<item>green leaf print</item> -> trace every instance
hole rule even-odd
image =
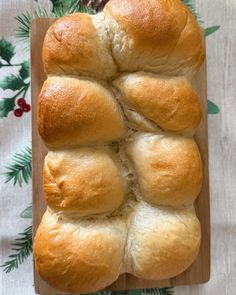
[[[24,80],[29,77],[30,73],[30,65],[29,61],[26,61],[22,63],[21,68],[19,71],[20,76],[22,79],[23,80]]]
[[[2,118],[7,117],[7,116],[13,109],[15,105],[15,99],[13,98],[2,98],[4,99],[0,99],[0,118]]]
[[[208,100],[208,114],[218,114],[220,111],[219,107],[214,103],[212,101]]]
[[[29,205],[28,207],[21,212],[20,216],[21,218],[30,219],[32,218],[32,205]]]
[[[82,0],[66,0],[68,1],[60,0],[49,0],[51,1],[53,6],[52,10],[53,14],[57,17],[63,16],[63,15],[72,13],[77,12],[83,12],[92,13],[92,10],[90,6],[87,6],[83,5]]]
[[[205,35],[206,37],[214,33],[218,30],[219,30],[220,26],[216,25],[216,26],[209,27],[205,29]]]
[[[31,148],[27,147],[20,153],[16,153],[13,157],[10,163],[5,167],[7,171],[2,174],[5,176],[5,181],[6,183],[12,181],[14,186],[17,184],[22,187],[22,183],[26,183],[27,184],[31,178],[32,168],[32,162],[31,164],[32,158],[32,153]]]
[[[30,26],[33,18],[44,17],[62,17],[63,15],[78,12],[82,12],[93,13],[93,11],[90,6],[86,7],[81,4],[81,0],[66,0],[68,1],[60,0],[51,0],[52,6],[53,4],[52,11],[48,11],[44,9],[38,7],[32,12],[27,11],[16,17],[18,24],[17,37],[26,43],[26,48],[30,47],[29,46]]]
[[[195,6],[191,1],[192,0],[183,0],[184,3],[189,9],[198,21],[200,23],[198,24],[203,24],[203,22],[200,16],[197,12]]]
[[[29,43],[30,29],[31,22],[33,18],[42,17],[49,17],[53,16],[44,9],[36,9],[35,11],[31,13],[27,11],[24,13],[23,13],[15,18],[17,20],[18,24],[17,37],[24,42],[25,42],[27,48],[29,47]]]
[[[174,295],[174,289],[171,287],[164,287],[166,288],[161,288],[145,289],[143,290],[143,294],[146,295]]]
[[[30,68],[29,61],[25,61],[21,63],[11,63],[11,60],[15,53],[15,47],[9,42],[4,39],[0,40],[0,56],[2,60],[0,63],[0,68],[4,67],[17,68],[20,74],[10,74],[2,79],[0,82],[0,88],[4,90],[8,90],[17,91],[16,93],[12,94],[12,96],[7,98],[0,98],[0,118],[7,117],[10,112],[14,110],[14,115],[17,117],[21,117],[24,112],[30,112],[31,106],[27,104],[25,98],[30,85],[30,81],[24,81],[29,78],[29,74]]]
[[[27,86],[26,85],[20,76],[15,76],[17,75],[10,74],[10,75],[6,77],[1,81],[0,82],[0,88],[2,88],[4,90],[8,89],[13,90],[13,91],[18,90],[25,86]]]
[[[12,270],[17,269],[19,265],[23,263],[28,256],[32,253],[32,226],[30,226],[25,229],[23,233],[18,234],[20,237],[15,240],[15,243],[12,243],[12,250],[16,252],[15,253],[10,255],[9,256],[10,259],[4,263],[4,264],[0,266],[3,267],[3,271],[7,273],[11,272]]]
[[[3,60],[7,62],[7,64],[10,64],[11,60],[15,53],[15,47],[9,42],[4,39],[0,40],[0,56]]]

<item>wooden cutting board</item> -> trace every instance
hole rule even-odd
[[[195,137],[201,153],[204,169],[204,178],[202,190],[196,202],[196,209],[197,215],[201,223],[202,231],[202,241],[200,251],[198,257],[189,269],[177,277],[168,280],[156,281],[149,281],[140,279],[128,274],[121,275],[116,282],[106,289],[109,290],[118,290],[146,288],[163,287],[182,285],[189,285],[203,283],[208,281],[210,276],[210,218],[209,195],[209,181],[208,158],[208,135],[207,112],[207,94],[206,71],[206,64],[204,64],[193,83],[201,99],[204,112],[202,122]],[[46,204],[43,197],[43,179],[42,177],[43,163],[47,150],[38,133],[36,119],[37,99],[43,83],[46,78],[42,64],[41,55],[43,40],[48,27],[56,20],[48,18],[39,18],[34,20],[31,25],[31,83],[32,105],[32,131],[33,173],[32,177],[33,185],[33,236],[34,236],[43,214],[45,212]],[[49,286],[40,278],[38,274],[34,271],[34,281],[36,293],[43,295],[63,294]]]

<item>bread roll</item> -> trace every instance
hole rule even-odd
[[[115,155],[107,148],[82,148],[78,149],[57,151],[50,151],[45,159],[44,172],[44,191],[46,200],[49,206],[57,210],[63,210],[66,212],[74,213],[80,216],[84,216],[102,213],[110,213],[119,207],[124,200],[125,192],[125,181],[122,176],[121,168]]]
[[[193,76],[202,64],[205,55],[201,35],[201,31],[195,18],[181,0],[170,0],[166,1],[162,0],[138,0],[110,0],[105,7],[104,11],[106,18],[107,28],[110,33],[112,44],[112,52],[120,71],[127,71],[129,72],[141,70],[171,75],[184,75]]]
[[[127,231],[125,223],[120,218],[116,218],[93,220],[82,220],[67,218],[64,215],[56,214],[48,210],[45,214],[37,231],[34,243],[34,253],[36,269],[45,281],[60,291],[82,293],[94,292],[109,285],[117,279],[122,267]]]
[[[113,98],[112,93],[102,86],[97,82],[83,79],[78,79],[74,77],[53,77],[48,78],[44,84],[39,97],[38,106],[38,126],[39,132],[48,147],[58,148],[70,146],[96,144],[103,144],[123,137],[125,133],[125,128],[122,114],[120,108]]]
[[[130,222],[127,246],[127,267],[132,274],[143,279],[152,280],[160,280],[173,277],[185,271],[192,263],[195,259],[198,253],[201,239],[201,231],[200,224],[194,212],[193,208],[188,208],[179,210],[160,207],[156,208],[144,203],[140,203],[135,209],[133,216]]]
[[[159,76],[148,73],[140,72],[138,73],[121,75],[114,83],[122,95],[123,102],[129,106],[124,110],[131,109],[142,114],[140,117],[140,122],[135,120],[136,125],[143,130],[142,126],[145,120],[149,120],[154,123],[163,130],[177,132],[187,134],[193,134],[199,125],[202,115],[200,102],[198,96],[191,85],[185,77],[175,77]],[[151,131],[155,128],[152,123]]]
[[[130,158],[136,172],[141,196],[144,200],[155,205],[174,206],[180,206],[192,203],[196,198],[201,190],[202,178],[202,164],[200,154],[197,146],[195,142],[192,138],[163,134],[158,135],[140,133],[142,134],[134,135],[127,147],[127,153]]]
[[[45,70],[47,74],[64,74],[62,73],[83,75],[96,77],[102,79],[107,79],[116,74],[116,67],[112,57],[110,54],[110,45],[108,36],[106,32],[105,26],[102,26],[103,22],[101,15],[91,17],[90,15],[78,13],[76,13],[59,19],[50,27],[45,37],[43,48],[43,62]]]

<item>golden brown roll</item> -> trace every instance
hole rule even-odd
[[[60,151],[50,151],[45,159],[44,172],[44,192],[46,200],[49,206],[57,210],[62,210],[75,213],[80,216],[92,215],[102,213],[110,213],[119,207],[124,200],[125,192],[125,181],[122,176],[121,168],[115,155],[107,148],[81,148],[77,149]]]
[[[78,79],[74,77],[64,77],[56,76],[47,78],[44,84],[39,97],[38,106],[38,129],[41,136],[47,146],[55,148],[80,145],[97,144],[103,144],[120,138],[124,136],[125,130],[123,116],[118,105],[115,101],[111,92],[102,86],[97,82],[88,80]]]
[[[39,227],[34,242],[34,253],[36,269],[45,281],[59,290],[67,292],[85,293],[94,292],[109,285],[117,279],[121,270],[127,232],[125,223],[119,218],[82,220],[67,218],[62,215],[54,213],[48,210],[45,214]]]
[[[110,42],[103,23],[102,15],[92,16],[85,14],[77,13],[75,14],[65,16],[57,20],[49,29],[45,37],[43,48],[43,62],[45,70],[47,74],[60,74],[64,73],[69,74],[76,74],[96,77],[102,79],[108,79],[116,73],[116,67],[112,57],[110,54]]]
[[[138,277],[149,280],[160,280],[173,277],[185,271],[193,262],[198,254],[201,238],[201,230],[199,222],[192,207],[179,210],[161,207],[156,208],[144,203],[140,203],[135,209],[129,227],[129,232],[127,246],[127,267],[129,272]]]
[[[141,133],[142,134],[135,135],[128,145],[126,150],[129,157],[130,158],[137,176],[138,188],[139,188],[141,197],[146,201],[156,205],[180,206],[192,203],[196,198],[201,190],[202,178],[202,166],[201,157],[197,145],[193,139],[188,137],[163,134],[157,135],[146,133],[147,134]]]
[[[133,122],[137,127],[143,130],[144,121],[147,121],[146,126],[151,125],[150,131],[155,129],[155,125],[164,130],[189,134],[193,134],[198,126],[202,116],[200,101],[198,96],[191,85],[185,77],[176,77],[158,76],[150,73],[138,72],[140,73],[126,74],[119,77],[114,83],[122,95],[123,101],[128,107],[124,107],[127,115],[129,116],[131,107],[132,113],[135,111],[143,115]],[[149,131],[147,126],[145,131]],[[134,117],[130,117],[131,121]]]
[[[192,76],[200,67],[204,59],[204,51],[200,28],[195,18],[181,0],[138,0],[110,0],[106,5],[104,11],[106,18],[107,28],[110,33],[110,37],[112,41],[112,53],[121,71],[139,71],[141,70],[173,75],[182,74]]]

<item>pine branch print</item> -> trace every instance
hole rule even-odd
[[[147,289],[143,289],[142,292],[144,295],[174,295],[174,289],[171,287],[166,287],[164,288],[159,288]]]
[[[15,269],[17,269],[19,265],[23,263],[28,256],[32,253],[32,226],[29,226],[29,227],[25,229],[23,233],[19,233],[20,237],[15,240],[15,243],[12,244],[13,248],[11,249],[17,253],[12,254],[8,257],[11,259],[7,261],[0,267],[2,267],[4,272],[8,273]]]
[[[218,26],[215,26],[209,27],[205,29],[205,35],[206,37],[214,33],[220,29],[220,26],[216,25]]]
[[[159,288],[159,291],[160,295],[174,295],[174,290],[171,288]]]
[[[27,208],[22,211],[20,215],[21,218],[30,219],[32,219],[32,204],[30,204]]]
[[[200,16],[197,12],[195,6],[191,1],[192,0],[183,0],[184,3],[189,9],[196,18],[198,20],[199,24],[203,24],[203,21]]]
[[[32,168],[32,163],[31,165],[32,157],[32,151],[30,147],[25,147],[25,148],[22,153],[16,153],[13,157],[11,163],[6,166],[6,170],[7,171],[2,174],[6,177],[5,183],[12,181],[13,181],[14,186],[17,184],[21,187],[23,183],[28,183],[31,178]]]
[[[30,29],[31,22],[33,18],[44,17],[57,17],[55,18],[61,17],[64,15],[73,13],[78,12],[93,14],[93,10],[90,5],[86,5],[82,3],[82,0],[66,0],[68,1],[60,0],[50,0],[53,6],[51,11],[48,12],[46,9],[39,8],[35,9],[31,14],[28,10],[15,18],[17,20],[18,24],[17,37],[23,41],[24,41],[28,49],[29,45]]]
[[[46,11],[46,9],[37,9],[32,13],[31,13],[27,11],[24,13],[23,13],[15,18],[17,20],[18,24],[18,28],[16,36],[24,42],[26,42],[26,46],[28,47],[29,43],[30,32],[30,28],[31,22],[33,18],[42,17],[48,17],[52,16],[51,14]]]

